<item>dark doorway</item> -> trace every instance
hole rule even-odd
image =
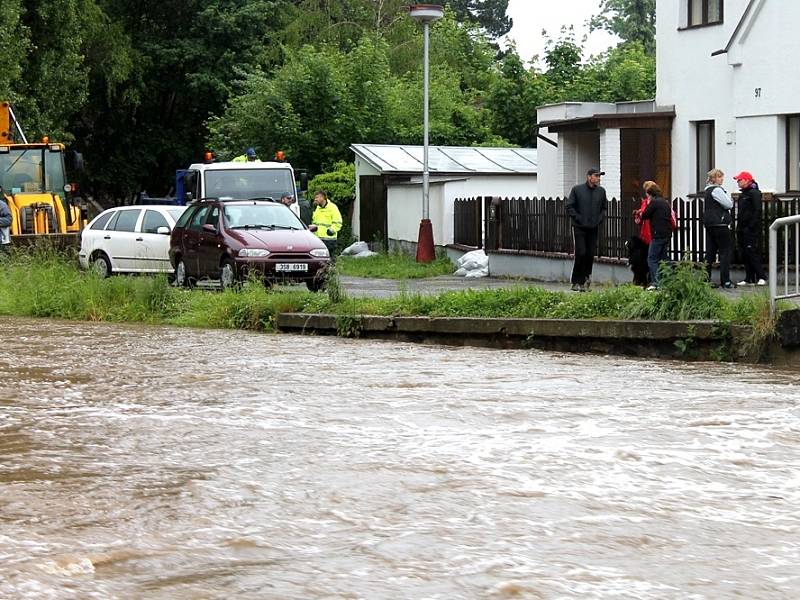
[[[388,246],[387,207],[387,190],[384,176],[361,176],[359,180],[360,205],[359,222],[360,239],[368,243],[373,250],[381,249],[386,250]],[[373,248],[376,244],[380,248]]]
[[[671,182],[671,131],[666,129],[621,129],[621,183],[620,187],[623,198],[642,198],[642,184],[648,180],[655,181],[661,188],[666,198],[671,198],[670,186]]]

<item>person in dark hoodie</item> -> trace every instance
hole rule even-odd
[[[586,183],[574,185],[565,204],[566,211],[572,222],[575,251],[574,264],[571,279],[573,291],[585,291],[589,289],[593,267],[594,257],[597,251],[598,233],[599,226],[605,217],[607,209],[606,189],[599,185],[601,176],[605,173],[596,168],[588,169]]]
[[[711,280],[712,266],[718,254],[720,267],[720,288],[729,289],[735,287],[730,280],[730,265],[732,246],[730,231],[730,227],[732,220],[731,209],[734,202],[721,185],[724,179],[724,173],[719,169],[713,169],[707,173],[708,182],[705,188],[703,222],[706,235],[706,247],[705,260],[709,281]]]
[[[668,261],[669,246],[672,235],[671,207],[667,200],[663,198],[661,188],[655,183],[651,181],[647,191],[650,200],[641,216],[641,220],[649,222],[652,239],[650,243],[647,260],[650,273],[651,285],[646,289],[653,290],[658,289],[659,281],[659,268],[662,262]]]
[[[746,276],[738,285],[756,285],[763,286],[767,284],[766,278],[759,250],[759,231],[761,223],[761,209],[762,195],[751,173],[746,171],[742,171],[734,177],[740,189],[740,195],[738,200],[737,223],[737,239],[744,263]]]

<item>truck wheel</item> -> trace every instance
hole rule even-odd
[[[106,254],[102,252],[99,252],[93,257],[91,267],[94,273],[102,278],[108,278],[112,273],[112,269],[110,261]]]
[[[174,279],[174,283],[176,287],[191,287],[191,282],[188,276],[185,263],[182,258],[178,260],[175,268]]]
[[[220,285],[221,289],[225,290],[236,286],[238,282],[236,272],[234,261],[227,258],[223,260],[220,271]]]

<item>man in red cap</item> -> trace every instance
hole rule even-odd
[[[760,255],[759,248],[761,221],[761,209],[762,195],[751,173],[747,171],[742,171],[734,177],[739,187],[740,193],[738,201],[737,228],[737,238],[745,268],[745,280],[738,285],[756,285],[763,286],[767,283]]]

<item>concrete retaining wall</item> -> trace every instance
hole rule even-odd
[[[746,354],[746,343],[751,333],[749,328],[723,325],[708,321],[683,322],[520,319],[398,317],[291,313],[280,313],[275,324],[280,331],[300,333],[388,339],[428,343],[503,348],[534,348],[573,352],[593,352],[605,354],[696,360],[751,360]]]

